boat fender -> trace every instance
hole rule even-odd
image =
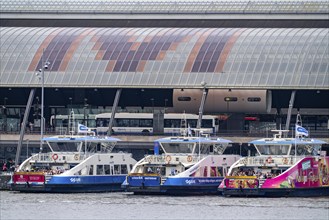
[[[268,157],[266,160],[266,162],[270,164],[271,162],[272,164],[272,157]]]
[[[288,163],[288,158],[283,158],[282,160],[283,164],[287,165]]]
[[[166,161],[169,163],[171,160],[171,156],[169,155],[166,156]]]
[[[75,160],[79,160],[79,155],[77,154],[75,154],[74,157]]]
[[[53,160],[57,160],[58,159],[58,155],[57,154],[53,154],[52,156]]]
[[[192,161],[192,156],[189,155],[187,158],[187,161],[190,162]]]

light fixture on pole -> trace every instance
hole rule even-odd
[[[43,137],[45,124],[44,115],[44,71],[48,69],[50,64],[50,62],[46,61],[44,61],[44,48],[42,53],[41,60],[41,65],[42,65],[38,72],[36,74],[39,79],[41,82],[41,123],[40,127],[41,133],[40,148],[40,152],[42,152],[43,146]]]

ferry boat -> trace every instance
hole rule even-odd
[[[288,132],[288,130],[272,130],[276,133],[273,138],[265,138],[249,142],[257,149],[257,156],[251,156],[242,158],[232,165],[228,172],[228,174],[220,185],[218,191],[225,196],[244,196],[267,197],[288,197],[329,196],[329,159],[325,151],[321,151],[321,146],[327,142],[315,139],[306,138],[302,135],[298,135],[294,138],[287,138],[283,137],[283,133]]]
[[[235,155],[223,155],[224,151],[231,141],[218,138],[215,139],[207,137],[191,137],[182,136],[178,137],[168,137],[156,140],[154,147],[155,155],[148,155],[136,163],[132,170],[128,175],[125,182],[121,185],[129,192],[134,192],[134,194],[169,194],[173,195],[206,194],[216,194],[218,186],[223,179],[227,170],[241,156]]]
[[[66,136],[56,136],[43,139],[49,148],[49,152],[36,154],[25,160],[19,167],[17,171],[13,174],[11,186],[12,190],[23,192],[50,192],[63,193],[86,192],[103,192],[122,191],[121,185],[133,166],[137,161],[132,158],[131,154],[120,152],[114,153],[112,150],[119,139],[111,137],[100,137],[92,135],[70,135]]]

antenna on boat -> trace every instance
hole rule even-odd
[[[75,121],[75,117],[74,110],[72,109],[69,116],[69,133],[72,137],[75,133],[75,128],[76,130]]]
[[[181,120],[181,126],[180,124],[181,131],[181,135],[185,137],[187,132],[187,121],[185,112],[185,110]]]

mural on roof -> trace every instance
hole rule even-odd
[[[92,57],[94,61],[107,61],[105,72],[144,72],[147,65],[153,66],[157,61],[159,66],[164,65],[176,65],[175,69],[185,73],[194,72],[204,72],[219,73],[223,71],[223,67],[232,47],[244,29],[226,29],[216,28],[212,29],[196,28],[159,28],[155,29],[123,28],[113,28],[109,29],[101,28],[78,28],[71,32],[64,28],[54,29],[54,31],[46,37],[38,49],[28,69],[30,71],[37,71],[41,66],[42,52],[44,51],[44,59],[51,61],[50,71],[66,72],[69,62],[73,59],[80,59],[74,56],[78,50],[86,50],[91,47],[88,57]]]

